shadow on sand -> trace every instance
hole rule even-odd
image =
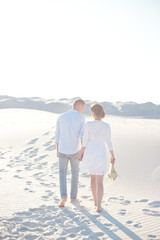
[[[100,214],[96,213],[95,215],[91,213],[78,203],[74,203],[72,207],[59,208],[58,206],[50,206],[42,205],[41,207],[30,209],[26,211],[20,212],[15,213],[12,218],[0,218],[0,239],[16,240],[25,239],[35,239],[39,240],[54,239],[60,240],[65,239],[104,239],[105,236],[109,236],[105,239],[121,240],[126,239],[142,240],[141,238],[117,220],[104,210]],[[123,236],[126,235],[126,237],[122,238],[117,235],[121,232],[123,232]],[[101,219],[104,218],[104,221]]]
[[[77,207],[80,212],[84,215],[91,221],[104,233],[108,235],[111,239],[118,240],[123,240],[111,230],[107,227],[93,215],[90,213],[85,209],[78,203],[77,203],[73,205],[76,207]],[[103,211],[99,213],[99,215],[104,217],[107,221],[113,224],[119,229],[116,230],[120,230],[127,235],[126,238],[126,239],[141,240],[142,240],[141,238],[132,231],[125,226],[113,217],[107,212],[103,209]]]

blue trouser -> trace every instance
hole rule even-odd
[[[78,188],[79,169],[79,162],[78,158],[79,156],[79,152],[75,154],[67,154],[59,153],[59,172],[60,186],[60,190],[61,198],[67,198],[67,183],[66,179],[68,163],[70,160],[71,168],[71,175],[72,173],[71,182],[71,191],[70,196],[71,200],[73,200],[77,198]]]

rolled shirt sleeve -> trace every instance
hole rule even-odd
[[[85,121],[85,117],[83,115],[83,120],[81,125],[80,132],[79,136],[81,140],[83,140],[84,130]]]
[[[88,143],[89,139],[89,130],[87,122],[84,126],[84,131],[82,143],[82,147],[86,147]]]
[[[59,143],[60,131],[60,122],[58,117],[57,121],[55,135],[55,143]]]

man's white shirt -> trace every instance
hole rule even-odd
[[[57,120],[56,130],[55,137],[55,142],[59,144],[59,151],[60,153],[69,154],[74,154],[81,150],[81,141],[83,137],[84,128],[84,124],[85,120],[84,115],[80,114],[79,114],[77,110],[71,110],[67,112],[60,115]]]

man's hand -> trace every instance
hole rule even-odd
[[[82,161],[83,155],[83,154],[81,150],[78,160],[81,161]]]
[[[81,152],[80,150],[80,154],[78,160],[81,161],[82,161],[83,155],[84,155],[85,147],[82,147]]]

